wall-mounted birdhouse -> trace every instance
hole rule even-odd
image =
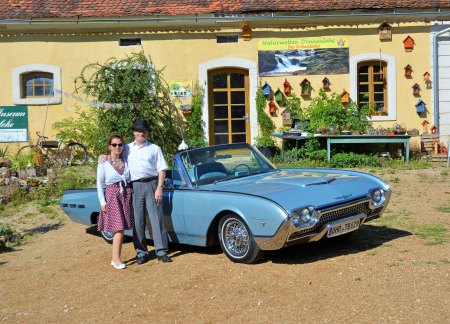
[[[379,33],[379,39],[382,40],[391,40],[392,38],[392,27],[386,22],[385,22],[381,24],[378,29]]]
[[[437,134],[437,127],[434,125],[432,125],[430,129],[431,130],[431,134]]]
[[[411,66],[409,64],[405,66],[404,69],[404,76],[407,77],[411,77],[413,71]]]
[[[414,45],[414,41],[412,37],[408,35],[404,40],[403,43],[404,43],[404,47],[406,52],[411,52],[413,49]]]
[[[310,96],[311,94],[311,85],[310,80],[309,82],[306,78],[300,83],[301,89],[301,96]]]
[[[285,94],[289,94],[291,91],[291,86],[287,79],[288,78],[285,78],[285,82],[283,84],[284,88],[284,92]]]
[[[279,103],[283,101],[284,98],[283,93],[279,88],[275,91],[274,95],[275,101]]]
[[[430,124],[427,120],[423,120],[421,123],[421,124],[423,127],[423,134],[428,134],[428,125]]]
[[[350,102],[350,94],[344,89],[342,93],[341,94],[341,103],[346,104]]]
[[[426,71],[423,75],[424,79],[424,81],[427,82],[425,83],[430,82],[430,73]]]
[[[270,98],[269,105],[269,113],[275,113],[276,106],[274,101],[271,99]]]
[[[419,99],[417,103],[415,104],[416,110],[417,113],[421,113],[425,112],[426,104],[422,99]],[[426,126],[424,125],[428,124],[428,121],[424,120],[422,123],[422,126]]]
[[[265,96],[269,96],[271,94],[272,90],[270,86],[266,81],[265,83],[262,87],[263,95]]]
[[[284,125],[291,125],[292,123],[291,113],[289,109],[287,108],[281,113],[282,119],[283,126]]]
[[[421,88],[420,88],[419,84],[415,83],[412,87],[413,91],[413,95],[420,95]]]
[[[252,30],[248,23],[245,23],[242,27],[242,36],[244,40],[245,41],[249,41],[251,38],[252,34]]]
[[[326,76],[322,81],[323,85],[322,88],[325,89],[329,89],[330,87],[330,82],[328,78]]]

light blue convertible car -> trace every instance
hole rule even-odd
[[[327,169],[277,169],[257,150],[247,143],[222,145],[179,151],[174,157],[172,169],[168,171],[163,194],[165,221],[171,242],[201,246],[220,244],[223,251],[231,261],[243,263],[253,263],[258,261],[266,250],[276,250],[290,245],[309,242],[345,234],[357,230],[367,221],[380,217],[387,206],[391,193],[389,185],[378,177],[363,172]],[[60,205],[73,221],[91,226],[96,224],[100,206],[95,189],[66,190]],[[106,240],[112,240],[111,233],[101,233]],[[125,234],[131,236],[133,232],[129,231]],[[151,230],[147,237],[151,239]]]

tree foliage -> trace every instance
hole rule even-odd
[[[169,87],[163,77],[162,70],[157,70],[150,59],[141,51],[123,59],[109,58],[105,63],[94,63],[86,65],[75,80],[75,88],[77,93],[86,95],[90,100],[94,99],[106,103],[114,103],[116,108],[105,108],[90,107],[88,111],[80,113],[77,120],[65,120],[55,125],[64,136],[75,132],[79,139],[95,154],[105,152],[109,136],[113,134],[121,134],[127,142],[133,141],[132,128],[136,119],[143,119],[148,121],[150,125],[149,140],[160,146],[166,155],[171,154],[175,151],[181,139],[181,118],[170,96]]]
[[[206,145],[206,142],[204,132],[204,123],[202,119],[202,110],[204,94],[204,89],[197,83],[196,83],[193,90],[194,90],[192,97],[191,108],[191,113],[186,116],[186,139],[188,147],[202,147]]]

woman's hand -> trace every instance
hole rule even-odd
[[[102,205],[101,206],[101,211],[105,213],[107,212],[106,204]]]

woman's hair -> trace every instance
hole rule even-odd
[[[108,147],[111,144],[113,139],[120,139],[123,144],[124,142],[124,141],[122,137],[123,136],[117,135],[114,135],[110,136],[110,137],[108,141]]]

